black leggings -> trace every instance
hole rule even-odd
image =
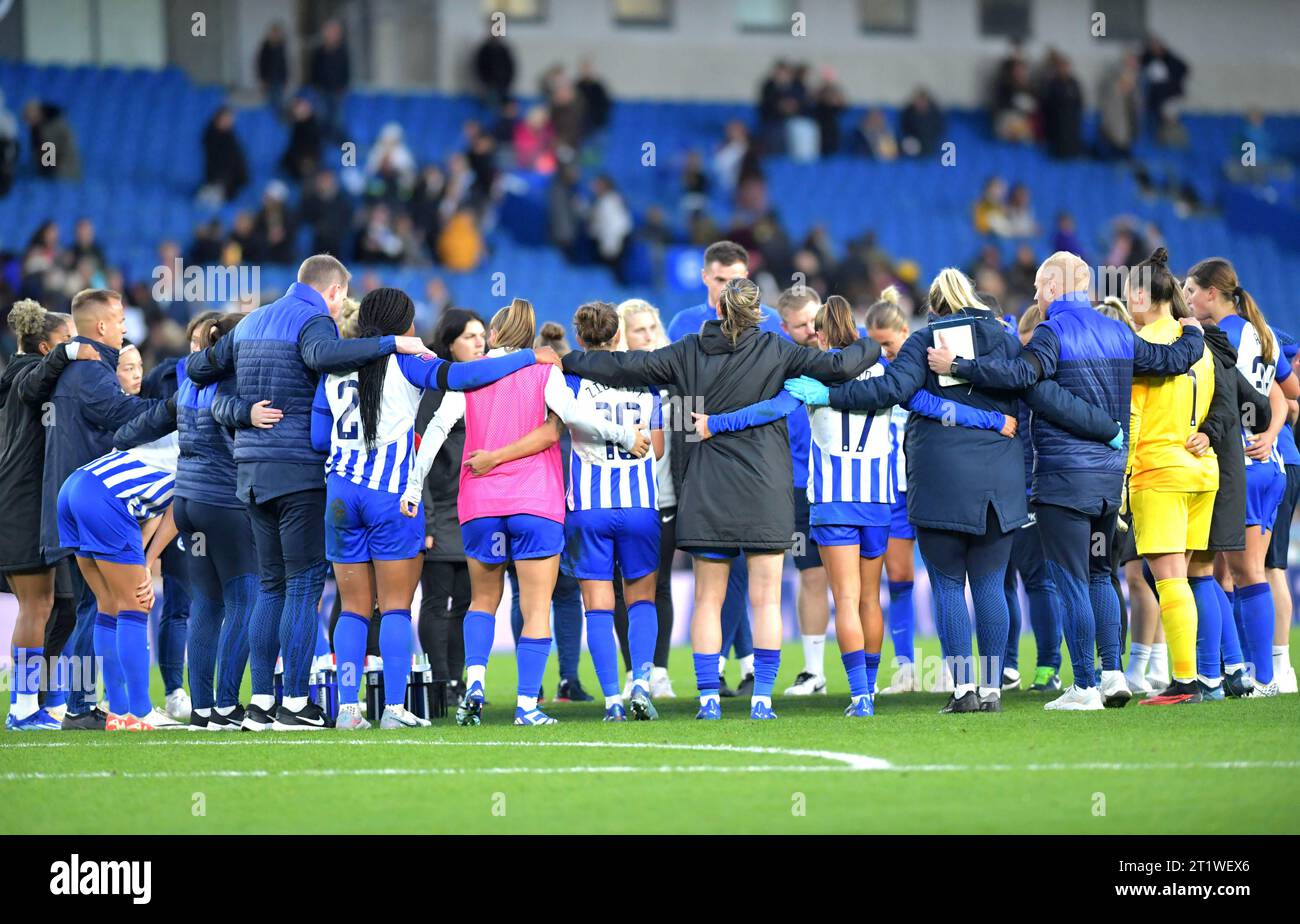
[[[433,561],[425,560],[421,577],[422,599],[418,624],[418,632],[421,646],[429,657],[433,679],[458,681],[462,679],[465,660],[463,626],[471,595],[468,568],[464,561]]]
[[[676,550],[676,519],[677,507],[660,508],[661,536],[659,562],[655,595],[658,629],[653,664],[657,667],[667,668],[674,618],[674,611],[671,589],[672,565]],[[614,580],[615,600],[614,620],[625,667],[628,671],[632,670],[628,636],[628,615],[623,593],[621,573],[616,569]]]

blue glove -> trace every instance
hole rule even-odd
[[[784,389],[808,406],[829,406],[829,387],[816,379],[806,376],[801,376],[794,379],[789,379],[784,382]]]
[[[1120,426],[1117,421],[1117,427],[1119,427],[1115,436],[1109,441],[1107,445],[1116,450],[1122,450],[1124,447],[1124,439],[1122,426]]]

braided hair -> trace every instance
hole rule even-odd
[[[357,316],[359,336],[363,338],[393,335],[405,335],[412,325],[414,318],[414,304],[408,295],[400,289],[382,286],[366,294],[361,301]],[[367,449],[373,449],[376,441],[385,378],[389,363],[389,356],[383,356],[361,367],[358,371],[358,385],[362,431]]]

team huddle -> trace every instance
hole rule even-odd
[[[691,640],[701,720],[721,719],[723,697],[749,692],[751,719],[771,720],[782,645],[781,578],[786,552],[794,552],[805,665],[786,695],[824,694],[829,598],[849,694],[846,717],[874,716],[877,694],[903,694],[924,686],[913,640],[913,561],[918,550],[930,578],[943,667],[928,685],[951,693],[942,713],[1000,712],[1003,690],[1021,688],[1019,577],[1024,581],[1038,653],[1030,692],[1049,694],[1048,711],[1179,704],[1296,692],[1287,646],[1291,612],[1285,576],[1290,523],[1300,489],[1300,456],[1291,427],[1300,393],[1295,339],[1270,327],[1226,260],[1204,259],[1177,281],[1162,248],[1126,274],[1124,296],[1093,307],[1094,274],[1078,256],[1056,252],[1038,270],[1036,300],[1018,320],[1002,317],[957,269],[941,270],[928,291],[929,325],[913,331],[893,289],[858,319],[849,301],[796,286],[765,307],[741,246],[722,240],[704,252],[706,304],[679,313],[667,331],[648,302],[586,302],[572,318],[580,350],[540,347],[532,304],[517,297],[485,324],[464,311],[454,339],[479,337],[478,350],[431,350],[415,335],[413,300],[393,287],[348,300],[349,271],[330,255],[310,256],[284,297],[246,315],[208,313],[195,319],[170,397],[145,399],[122,390],[123,301],[110,289],[79,292],[68,317],[22,302],[9,317],[22,349],[0,381],[4,411],[0,487],[16,516],[0,544],[0,568],[19,603],[9,730],[180,728],[173,693],[192,729],[265,731],[428,726],[407,701],[415,648],[411,609],[427,560],[456,540],[463,548],[463,669],[454,720],[477,726],[486,712],[486,675],[508,571],[517,601],[515,725],[554,724],[539,705],[560,582],[576,583],[606,721],[654,720],[665,684],[672,611],[667,572],[677,549],[693,558]],[[152,568],[180,540],[189,592],[188,697],[169,680],[166,710],[151,702],[148,615],[155,599]],[[884,630],[882,579],[886,574],[895,675],[878,691]],[[331,566],[340,609],[326,640],[317,615]],[[333,664],[338,701],[311,695],[321,657]],[[380,716],[360,709],[362,676],[379,687]],[[725,688],[724,656],[734,652],[743,676],[737,692]],[[99,664],[99,703],[77,667]],[[1061,640],[1070,654],[1074,683],[1061,690]],[[1139,619],[1137,594],[1149,594],[1160,619]],[[425,426],[417,423],[426,396],[439,399]],[[365,670],[376,640],[382,672]],[[1118,581],[1130,577],[1131,619]],[[246,668],[252,697],[240,703]]]

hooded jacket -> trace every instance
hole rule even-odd
[[[1234,521],[1245,524],[1245,464],[1241,441],[1241,428],[1247,425],[1260,432],[1271,424],[1271,407],[1267,396],[1259,393],[1237,367],[1237,352],[1226,333],[1216,325],[1205,324],[1204,337],[1215,363],[1215,389],[1208,415],[1199,429],[1209,437],[1210,445],[1217,457],[1219,469],[1219,491],[1221,496],[1237,498],[1240,502],[1240,514]],[[1251,415],[1249,424],[1242,418]]]
[[[716,319],[705,322],[699,334],[689,334],[671,345],[652,352],[572,351],[563,358],[564,371],[612,386],[666,385],[681,397],[681,413],[673,412],[674,426],[691,427],[691,411],[713,414],[734,411],[777,396],[786,378],[808,375],[829,382],[843,382],[856,377],[879,358],[879,346],[865,339],[833,354],[801,347],[779,334],[748,327],[732,342]],[[683,443],[689,450],[672,455],[682,458],[683,476],[678,496],[677,545],[681,548],[735,547],[756,551],[781,551],[791,548],[794,528],[793,479],[787,424],[784,418],[766,425],[723,434],[701,443],[689,431]]]

